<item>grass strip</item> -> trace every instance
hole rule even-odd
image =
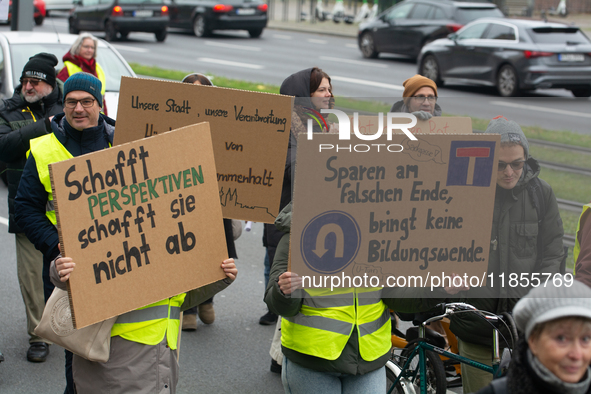
[[[528,138],[533,138],[570,145],[581,146],[591,148],[591,135],[583,135],[566,130],[558,131],[544,129],[538,126],[522,126],[523,131]],[[279,86],[264,83],[250,82],[207,74],[212,76],[214,84],[219,87],[224,87],[252,91],[274,93],[279,93]],[[392,103],[357,100],[351,98],[341,97],[336,97],[336,105],[340,107],[375,113],[386,112],[391,108]],[[136,63],[129,63],[136,74],[141,75],[173,80],[180,81],[188,72],[182,71],[165,69],[155,66],[147,66]],[[485,130],[490,120],[474,117],[467,115],[458,115],[444,114],[447,116],[467,116],[472,118],[473,128],[479,130]]]

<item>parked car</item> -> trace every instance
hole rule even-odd
[[[444,83],[452,83],[453,79],[474,84],[496,86],[501,96],[516,96],[522,91],[538,89],[561,88],[571,90],[575,97],[591,97],[591,41],[578,27],[562,24],[528,20],[487,18],[475,21],[445,39],[438,40],[424,47],[419,57],[419,73],[435,81],[440,85]]]
[[[267,13],[268,5],[260,0],[231,0],[221,3],[210,0],[171,0],[170,6],[170,27],[178,28],[188,30],[192,30],[196,37],[205,37],[210,35],[212,30],[247,30],[251,38],[259,38],[267,24]]]
[[[69,17],[69,32],[76,35],[81,31],[104,31],[106,41],[114,41],[118,36],[124,40],[130,32],[149,32],[154,33],[157,41],[162,42],[166,39],[169,20],[168,7],[163,0],[74,0],[75,6]]]
[[[416,58],[425,44],[457,31],[466,24],[476,19],[484,17],[503,17],[503,13],[492,3],[461,2],[445,0],[406,0],[388,9],[369,22],[359,24],[358,44],[364,58],[376,58],[381,52],[406,55],[412,58]]]
[[[74,8],[74,0],[45,0],[46,10],[46,16],[50,16],[50,13],[54,11],[69,11]]]
[[[34,5],[33,15],[34,21],[36,26],[41,26],[46,16],[46,7],[45,0],[33,0],[33,7]],[[10,0],[9,5],[9,9],[8,18],[6,22],[9,24],[11,23],[12,11],[12,0]]]

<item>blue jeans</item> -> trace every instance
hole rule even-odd
[[[269,279],[271,264],[267,250],[267,248],[265,248],[264,268],[265,288],[266,290],[269,280]]]
[[[302,366],[291,361],[284,356],[282,367],[282,382],[286,394],[307,394],[312,393],[335,394],[380,394],[386,392],[386,372],[384,367],[378,369],[363,375],[353,375],[342,373],[319,372]]]

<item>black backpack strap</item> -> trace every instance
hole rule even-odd
[[[526,188],[527,190],[533,205],[536,210],[538,222],[538,229],[540,229],[542,221],[543,221],[546,213],[546,209],[545,200],[543,195],[542,186],[540,179],[535,176],[532,180],[527,183]],[[540,266],[543,259],[543,250],[544,246],[541,238],[542,232],[538,230],[537,248],[537,252],[536,269]]]

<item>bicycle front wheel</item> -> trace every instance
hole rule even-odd
[[[386,364],[387,390],[387,394],[416,394],[412,383],[405,378],[401,378],[401,379],[392,390],[393,384],[396,380],[399,375],[401,370],[399,366],[395,363],[393,361],[389,360]]]
[[[447,389],[447,384],[444,365],[442,361],[437,354],[431,351],[425,351],[426,359],[426,372],[427,376],[426,380],[427,394],[445,394]],[[417,351],[411,360],[408,368],[409,374],[407,375],[411,381],[413,376],[416,376],[413,382],[414,389],[416,393],[420,393],[420,388],[421,378],[419,368],[419,353]],[[415,340],[410,342],[402,351],[400,357],[400,364],[404,365],[406,361],[412,354],[415,346],[419,343]]]

